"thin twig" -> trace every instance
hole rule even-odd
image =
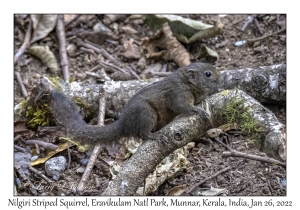
[[[244,31],[249,25],[250,24],[253,22],[254,17],[252,16],[248,16],[246,23],[244,24],[241,30]]]
[[[207,178],[206,178],[200,182],[196,184],[186,192],[189,194],[192,193],[195,189],[207,181],[216,177],[222,173],[223,173],[231,169],[231,166],[227,166],[229,167],[223,169],[220,171],[219,171],[213,175]]]
[[[272,187],[269,179],[267,179],[267,181],[271,194],[273,190],[273,188]]]
[[[90,69],[89,68],[89,72],[92,72],[98,69],[99,67],[100,69],[100,64],[99,64],[95,66]]]
[[[100,160],[104,163],[109,167],[111,167],[113,165],[109,163],[105,158],[99,157],[99,161]]]
[[[214,138],[214,140],[218,142],[218,143],[222,145],[230,151],[233,151],[232,147],[231,149],[230,147],[219,140],[219,136],[218,138]]]
[[[24,153],[26,152],[26,149],[21,147],[17,145],[14,145],[14,149],[15,149]]]
[[[93,46],[101,51],[100,54],[101,54],[106,58],[112,61],[115,65],[119,65],[119,61],[116,59],[111,55],[104,49],[100,46],[96,44],[85,39],[84,42],[88,44]]]
[[[173,73],[171,72],[155,72],[151,71],[150,74],[153,76],[161,77],[165,77]]]
[[[54,151],[59,148],[58,147],[58,146],[51,143],[43,142],[45,141],[35,140],[27,140],[26,143],[28,145],[33,145],[37,144],[39,146],[49,150]]]
[[[76,44],[77,42],[77,45],[88,48],[93,50],[99,54],[103,55],[106,58],[110,60],[117,65],[118,65],[118,61],[114,58],[108,53],[103,49],[101,49],[97,47],[96,47],[92,44],[85,42],[81,41],[83,40],[77,39]]]
[[[97,144],[94,148],[93,152],[89,160],[88,164],[85,169],[84,173],[78,185],[77,189],[78,191],[82,191],[84,188],[85,184],[89,177],[96,160],[101,150],[101,148],[100,144]],[[106,97],[106,93],[103,88],[102,85],[100,89],[99,107],[98,124],[99,126],[103,126],[104,124],[105,115]]]
[[[41,172],[29,165],[29,170],[38,175],[42,178],[48,183],[52,183],[54,181],[51,180]]]
[[[81,50],[88,53],[95,55],[96,54],[94,50],[92,49],[88,49],[84,47],[80,47],[80,51]]]
[[[129,70],[131,74],[139,80],[141,80],[141,79],[131,67],[124,67]]]
[[[24,85],[21,77],[19,72],[15,71],[15,75],[19,84],[21,89],[22,95],[26,98],[28,95],[27,91]]]
[[[218,143],[222,145],[230,151],[231,152],[223,152],[222,156],[225,157],[233,156],[236,157],[241,157],[265,162],[278,164],[284,167],[286,167],[286,163],[281,162],[275,159],[267,157],[263,157],[249,154],[236,151],[237,150],[234,150],[222,142],[217,138],[214,139],[218,142]]]
[[[107,66],[117,70],[120,71],[125,74],[129,74],[129,73],[123,70],[123,69],[116,65],[108,63],[102,62],[99,63],[99,64],[104,67],[108,67]]]
[[[64,23],[63,16],[64,15],[60,14],[57,19],[56,32],[58,37],[59,43],[59,51],[61,64],[63,73],[63,77],[66,82],[68,80],[70,76],[68,68],[68,60],[66,48],[66,40]]]
[[[69,169],[71,165],[71,154],[70,145],[68,141],[67,153],[68,151],[68,165],[67,169]]]
[[[30,43],[32,28],[32,21],[29,19],[28,27],[26,32],[24,40],[21,46],[17,51],[14,56],[14,63],[16,63],[19,58],[25,51],[28,47],[29,47]]]
[[[255,23],[257,28],[258,28],[259,33],[260,33],[262,36],[263,32],[256,17],[255,16],[254,21]]]
[[[282,28],[284,29],[281,29],[275,32],[268,35],[267,35],[260,37],[252,39],[248,39],[247,41],[249,42],[253,42],[261,40],[266,38],[277,34],[282,32],[286,30],[286,28]]]
[[[81,14],[76,15],[75,17],[65,24],[65,29],[67,29],[70,25],[72,23],[80,18]]]
[[[65,40],[69,42],[74,40],[78,38],[76,37],[78,36],[74,35],[70,37],[65,38],[67,39]]]
[[[225,157],[241,157],[254,160],[270,163],[277,164],[283,167],[286,167],[286,163],[281,162],[275,159],[267,157],[263,157],[249,154],[240,152],[233,150],[229,152],[228,151],[224,152],[223,152],[222,156]]]
[[[87,71],[86,70],[85,74],[90,76],[102,79],[104,77],[100,77],[102,76],[98,74],[93,72]]]
[[[235,25],[243,21],[245,19],[241,19],[237,21],[236,20],[233,24],[232,22],[232,25]]]

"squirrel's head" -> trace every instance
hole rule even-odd
[[[222,90],[223,86],[223,78],[217,70],[210,64],[204,63],[193,63],[189,65],[182,68],[184,72],[184,75],[193,86],[201,91],[203,95],[201,98],[211,95]]]

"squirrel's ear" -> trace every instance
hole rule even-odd
[[[196,75],[195,74],[195,70],[194,69],[190,69],[186,71],[185,75],[190,79],[195,79]]]

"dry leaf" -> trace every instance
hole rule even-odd
[[[139,51],[140,51],[139,47],[135,44],[133,43],[134,41],[135,40],[131,39],[130,40],[125,42],[123,46],[124,46],[124,51],[123,56],[129,59],[139,59],[140,57],[141,56]]]
[[[57,20],[57,15],[50,14],[38,15],[32,15],[34,14],[30,15],[30,16],[33,23],[33,27],[34,29],[31,41],[30,43],[36,42],[36,41],[46,37],[51,31],[55,28]]]
[[[211,138],[215,138],[219,137],[222,132],[223,134],[223,130],[218,128],[214,128],[207,131],[207,137]]]
[[[149,38],[144,38],[142,42],[143,49],[147,50],[146,58],[160,58],[166,61],[171,60],[173,60],[178,66],[182,67],[190,64],[190,55],[186,49],[178,41],[173,35],[173,34],[168,25],[168,23],[165,23],[162,29],[157,32],[153,37]]]
[[[47,46],[40,46],[36,45],[28,48],[28,52],[42,60],[47,66],[48,67],[54,72],[59,70],[59,68],[58,64],[54,55],[49,49]]]
[[[188,189],[188,186],[186,185],[179,185],[181,186],[177,186],[171,189],[166,195],[169,196],[178,196],[180,195]]]
[[[149,26],[151,30],[155,32],[160,29],[165,22],[169,22],[168,23],[173,33],[176,34],[186,37],[186,39],[188,39],[194,35],[196,33],[202,30],[205,30],[214,26],[212,25],[206,24],[200,21],[181,17],[182,16],[174,15],[146,15],[146,19],[145,21]]]
[[[193,36],[188,39],[187,37],[181,34],[175,34],[174,32],[174,35],[178,40],[187,44],[189,44],[199,40],[206,39],[213,37],[222,33],[223,32],[224,24],[219,21],[221,20],[218,20],[214,26],[215,27],[204,29],[206,30],[201,30],[193,35]]]
[[[164,181],[173,177],[178,171],[182,171],[183,169],[190,170],[190,164],[187,158],[190,149],[195,146],[195,142],[191,142],[189,143],[183,147],[176,150],[172,153],[163,159],[156,167],[156,168],[153,173],[150,174],[146,179],[145,190],[145,194],[147,194],[156,190]],[[143,195],[143,187],[141,187],[137,190],[136,194],[139,195]]]
[[[14,123],[14,133],[16,133],[21,132],[28,131],[28,130],[26,126],[26,121],[17,121],[15,122]]]
[[[68,142],[64,142],[66,143],[62,143],[57,146],[59,146],[57,150],[48,152],[48,153],[45,157],[41,158],[36,159],[38,160],[32,161],[30,165],[32,166],[37,165],[43,163],[44,163],[50,158],[59,152],[60,152],[68,148]]]
[[[200,195],[205,196],[217,196],[223,194],[227,194],[228,192],[226,188],[222,188],[220,189],[211,187],[211,189],[200,193]]]
[[[211,63],[216,62],[219,58],[218,53],[205,45],[204,43],[200,48],[198,52],[195,56],[195,58],[202,57],[206,57],[206,60],[210,62]]]
[[[64,23],[66,23],[70,21],[77,16],[75,15],[77,14],[64,14]]]

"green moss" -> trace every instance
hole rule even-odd
[[[243,132],[245,132],[250,137],[249,142],[250,144],[261,145],[261,141],[264,129],[262,127],[252,116],[250,111],[250,107],[245,105],[245,101],[235,96],[231,98],[225,110],[228,126],[232,125],[233,123],[237,123]]]
[[[21,104],[23,110],[24,108],[26,119],[27,117],[27,125],[29,129],[36,130],[40,126],[46,126],[53,125],[55,121],[53,117],[52,113],[49,107],[49,94],[45,94],[40,88],[34,88],[31,94],[27,99],[22,101]],[[60,85],[57,86],[60,87]]]
[[[74,78],[70,77],[69,76],[68,82],[71,83],[74,81]]]
[[[90,145],[84,144],[86,145],[81,145],[81,144],[75,141],[70,140],[72,139],[61,137],[62,140],[64,140],[68,141],[73,144],[77,146],[78,150],[78,151],[83,152],[87,151],[90,147]]]
[[[22,100],[20,104],[22,108],[26,107],[28,103],[29,99],[28,98],[23,100]]]
[[[26,117],[28,120],[27,124],[29,128],[36,130],[38,127],[39,126],[46,126],[50,125],[50,120],[52,117],[48,104],[44,103],[38,103],[40,102],[35,103],[31,103],[31,101],[29,101],[25,107],[25,113]]]
[[[52,87],[59,91],[62,91],[63,90],[61,84],[61,78],[57,77],[47,77],[50,81],[51,82],[50,85]]]
[[[223,90],[220,94],[224,96],[230,93],[230,90]]]
[[[75,96],[71,99],[76,103],[77,106],[82,107],[85,109],[88,109],[89,108],[88,104],[83,101],[82,98],[78,97],[79,96]]]
[[[89,106],[83,99],[77,96],[74,96],[72,99],[73,102],[79,107],[81,107],[84,113],[84,119],[85,121],[89,121],[95,117],[95,113],[97,113],[97,108],[96,110],[94,106]]]

